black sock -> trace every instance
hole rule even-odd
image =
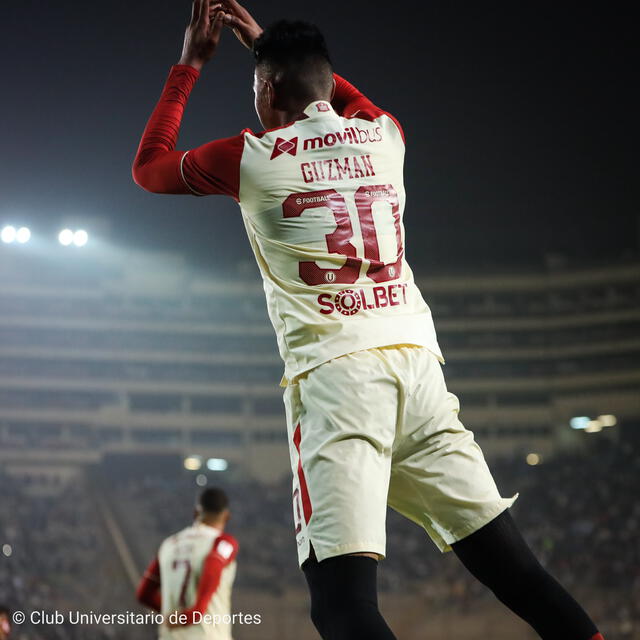
[[[304,563],[303,568],[311,596],[311,617],[323,640],[396,640],[378,609],[377,592],[377,560],[364,556],[340,556],[319,562],[311,559]]]
[[[509,512],[505,510],[502,514],[474,533],[458,542],[452,544],[452,548],[468,570],[494,593],[496,597],[520,617],[530,624],[544,640],[590,640],[598,631],[595,625],[583,609],[573,598],[542,566],[535,557],[517,528]]]

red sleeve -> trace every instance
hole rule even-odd
[[[189,151],[183,157],[181,170],[183,179],[195,195],[227,195],[239,200],[240,165],[244,146],[244,133],[230,138],[216,140]]]
[[[204,614],[212,598],[218,587],[223,569],[235,560],[239,548],[236,539],[227,534],[222,534],[215,540],[211,550],[204,563],[199,583],[195,604],[181,613],[186,614],[186,625],[194,624],[194,612]]]
[[[137,601],[144,605],[159,612],[161,611],[161,585],[159,561],[157,555],[148,567],[139,584],[136,593]]]
[[[159,100],[145,128],[132,168],[133,179],[141,187],[154,193],[207,195],[212,194],[223,194],[238,198],[240,162],[244,143],[244,135],[214,141],[187,152],[175,150],[185,106],[199,75],[197,70],[187,65],[174,65],[171,70]]]
[[[335,111],[340,115],[347,118],[358,116],[367,119],[372,119],[384,114],[391,118],[398,128],[404,141],[404,132],[398,120],[391,114],[381,109],[374,104],[356,88],[338,74],[334,74],[335,83],[335,91],[331,103]]]

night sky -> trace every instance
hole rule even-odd
[[[262,26],[280,17],[314,20],[325,32],[337,71],[402,122],[407,136],[406,184],[408,197],[405,218],[408,257],[418,271],[541,263],[545,252],[562,252],[583,259],[612,260],[637,249],[640,206],[638,170],[638,72],[635,22],[612,2],[598,6],[527,3],[427,2],[423,3],[247,1]],[[0,44],[5,80],[0,101],[2,158],[0,177],[0,224],[29,224],[36,234],[56,230],[64,216],[99,216],[111,221],[111,241],[121,245],[182,250],[195,264],[225,271],[238,260],[252,259],[236,203],[229,199],[162,196],[145,193],[131,181],[130,167],[139,139],[171,65],[178,60],[191,4],[185,0],[84,2],[23,0],[2,3]],[[187,107],[178,148],[185,149],[250,128],[261,129],[253,110],[252,58],[227,31],[216,57],[205,69]]]

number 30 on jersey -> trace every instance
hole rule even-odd
[[[403,253],[402,235],[400,222],[398,194],[392,185],[382,185],[362,186],[355,193],[355,203],[361,228],[364,247],[364,258],[370,263],[365,275],[378,284],[400,278]],[[336,228],[333,232],[325,236],[329,253],[341,255],[346,257],[344,265],[337,269],[320,268],[314,261],[299,261],[299,276],[307,285],[334,284],[354,284],[359,278],[363,258],[357,257],[356,248],[351,242],[354,234],[345,198],[333,188],[312,192],[291,194],[283,203],[283,214],[285,218],[300,217],[306,210],[325,206],[331,210],[335,218]],[[380,260],[380,249],[373,216],[373,206],[375,202],[387,203],[390,207],[394,222],[397,247],[396,260],[386,264]]]

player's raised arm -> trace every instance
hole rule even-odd
[[[248,10],[247,10],[235,0],[223,0],[224,24],[233,30],[239,41],[248,49],[252,51],[255,40],[259,37],[263,30]]]
[[[214,3],[210,0],[194,0],[191,20],[185,32],[182,55],[177,65],[173,67],[160,98],[149,120],[144,132],[133,164],[132,173],[135,182],[146,190],[158,193],[186,194],[194,191],[184,179],[181,166],[184,153],[175,150],[180,126],[186,102],[204,64],[212,58],[219,43],[223,22],[222,4],[218,2]]]

